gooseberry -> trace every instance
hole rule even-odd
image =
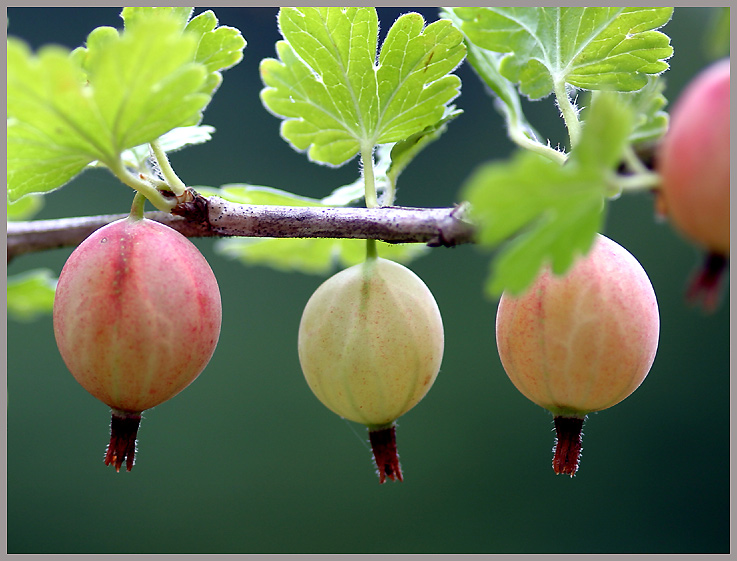
[[[119,471],[124,461],[129,472],[134,464],[136,438],[142,412],[164,402],[188,386],[204,369],[214,352],[220,333],[222,309],[219,289],[214,274],[202,254],[187,238],[169,227],[148,219],[131,216],[100,228],[83,241],[68,258],[60,274],[53,309],[54,332],[61,356],[73,376],[90,394],[110,407],[112,412],[110,443],[104,461]]]
[[[341,417],[367,426],[380,482],[384,483],[385,479],[403,480],[396,450],[395,420],[416,405],[425,395],[436,379],[443,355],[444,339],[441,315],[432,293],[417,275],[403,265],[381,258],[370,258],[364,262],[339,272],[321,284],[308,301],[301,319],[298,336],[298,354],[303,373],[311,390],[325,406]]]
[[[687,296],[693,300],[702,298],[705,309],[710,310],[716,308],[720,280],[725,272],[729,256],[730,216],[730,68],[729,59],[723,59],[712,64],[694,77],[677,100],[671,113],[669,129],[658,146],[655,166],[662,179],[657,201],[658,214],[668,218],[681,233],[705,249],[707,254],[702,270],[692,280]]]
[[[553,466],[555,473],[573,476],[578,468],[581,445],[581,431],[584,420],[589,413],[609,408],[626,398],[643,382],[654,360],[659,336],[659,315],[655,294],[646,272],[634,257],[616,242],[598,234],[593,246],[585,257],[579,258],[564,276],[554,275],[547,267],[523,294],[516,296],[504,293],[499,302],[496,320],[496,339],[500,358],[507,375],[519,391],[530,400],[553,414],[557,437]]]

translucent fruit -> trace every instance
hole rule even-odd
[[[75,249],[62,269],[56,291],[53,318],[56,341],[62,357],[73,376],[87,391],[112,409],[111,438],[105,460],[106,465],[113,464],[118,471],[125,460],[128,471],[133,467],[136,435],[142,412],[171,398],[191,383],[207,365],[215,349],[220,333],[222,309],[217,282],[205,258],[189,240],[171,228],[150,220],[129,217],[100,228]]]
[[[342,271],[325,281],[310,298],[304,310],[299,329],[298,344],[299,358],[306,381],[313,392],[324,405],[340,416],[368,426],[381,483],[387,477],[402,480],[394,437],[394,421],[413,407],[423,398],[436,379],[443,355],[444,337],[441,316],[432,294],[420,278],[404,266],[378,257]]]
[[[553,413],[558,436],[553,466],[556,473],[575,474],[578,466],[583,421],[588,413],[605,409],[622,401],[640,385],[648,373],[655,357],[659,334],[659,313],[654,291],[647,275],[635,258],[622,247],[604,236],[599,235],[587,256],[578,260],[564,277],[556,276],[545,270],[523,295],[516,297],[504,293],[499,303],[496,321],[496,340],[502,364],[513,384],[530,400]]]

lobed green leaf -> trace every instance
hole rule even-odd
[[[208,10],[190,19],[194,10],[190,7],[125,7],[121,14],[127,30],[141,23],[160,17],[174,19],[178,22],[180,31],[185,32],[193,36],[197,42],[197,46],[194,61],[204,65],[209,73],[202,91],[212,96],[222,82],[222,76],[221,71],[232,67],[241,61],[246,43],[239,30],[226,26],[218,27],[218,19],[212,11]]]
[[[124,7],[121,12],[121,17],[124,22],[125,29],[132,29],[136,26],[141,24],[146,25],[154,19],[159,18],[176,22],[179,31],[184,30],[188,23],[194,11],[193,7]]]
[[[596,233],[602,228],[606,198],[611,187],[610,180],[626,146],[633,127],[633,115],[615,94],[603,93],[595,97],[587,113],[581,142],[575,147],[566,165],[561,165],[532,152],[520,151],[510,161],[489,163],[474,173],[463,188],[463,198],[471,203],[472,217],[479,227],[479,244],[492,248],[511,239],[496,255],[486,287],[488,293],[496,297],[506,290],[514,294],[522,293],[531,283],[544,265],[550,265],[555,274],[564,274],[576,258],[589,250]]]
[[[280,31],[284,39],[276,44],[279,60],[270,58],[262,60],[259,70],[265,87],[261,93],[262,102],[269,111],[282,119],[281,134],[297,151],[307,150],[310,160],[331,165],[341,165],[355,156],[362,148],[371,149],[375,145],[403,140],[442,119],[446,104],[459,95],[460,81],[457,76],[448,75],[463,59],[465,52],[461,34],[446,20],[437,21],[425,27],[423,18],[415,12],[401,16],[390,29],[377,59],[378,21],[375,8],[350,7],[346,8],[281,8],[279,14]]]
[[[664,7],[486,7],[482,8],[456,8],[455,13],[463,22],[462,29],[471,41],[483,49],[505,54],[500,64],[500,72],[505,78],[519,85],[520,91],[532,99],[540,99],[566,83],[582,89],[597,90],[635,91],[646,85],[648,75],[658,75],[668,68],[666,61],[673,53],[668,36],[656,30],[668,23],[674,8]]]
[[[187,24],[185,31],[195,36],[198,40],[197,50],[195,56],[195,61],[205,65],[209,73],[204,91],[212,96],[220,85],[222,81],[222,71],[231,68],[240,62],[243,57],[243,51],[246,46],[246,42],[239,30],[228,26],[218,26],[218,20],[212,11],[208,10],[195,17]]]
[[[35,56],[24,43],[14,38],[8,39],[8,197],[12,202],[27,194],[48,192],[65,184],[93,161],[114,168],[124,151],[153,141],[172,129],[196,125],[201,121],[203,111],[221,80],[219,71],[239,62],[245,42],[233,28],[215,28],[218,20],[206,12],[188,22],[192,8],[127,8],[123,10],[125,29],[122,33],[110,27],[98,27],[88,36],[86,45],[71,52],[58,47],[44,47]]]

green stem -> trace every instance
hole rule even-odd
[[[120,158],[117,161],[108,166],[111,172],[122,182],[140,193],[154,205],[159,210],[169,213],[177,202],[169,200],[162,195],[161,192],[148,182],[129,172]]]
[[[130,215],[130,220],[139,220],[143,219],[144,215],[144,210],[146,198],[142,193],[136,192],[132,205]]]
[[[363,171],[365,191],[365,199],[367,208],[375,208],[379,206],[378,203],[376,191],[374,170],[373,151],[373,145],[367,145],[361,147],[361,159]]]
[[[172,167],[165,152],[161,147],[158,141],[152,141],[150,145],[158,164],[162,174],[166,180],[170,189],[177,197],[181,197],[184,193],[186,189],[186,186],[182,180],[177,176]]]
[[[383,199],[384,205],[389,206],[393,206],[396,193],[396,178],[389,175],[386,187],[383,194]]]
[[[510,139],[522,148],[538,154],[562,165],[568,159],[567,153],[556,150],[550,146],[541,143],[528,137],[522,130],[516,127],[509,128]]]
[[[649,171],[625,176],[618,176],[613,183],[622,191],[632,192],[639,191],[647,191],[659,188],[661,180],[659,174]]]
[[[554,92],[560,110],[568,130],[571,150],[578,142],[581,134],[581,124],[579,120],[575,106],[571,101],[565,87],[565,82],[557,80],[554,83]]]
[[[375,239],[366,239],[367,244],[366,247],[366,261],[375,260],[378,256],[377,245]]]
[[[637,155],[632,145],[628,145],[624,150],[623,157],[624,162],[631,171],[638,174],[648,175],[652,173]]]

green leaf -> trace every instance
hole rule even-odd
[[[95,160],[109,166],[115,165],[122,151],[152,141],[173,128],[198,122],[210,96],[200,92],[206,77],[205,67],[192,61],[196,47],[194,37],[180,33],[177,20],[157,18],[144,20],[122,34],[111,28],[98,28],[89,35],[86,49],[78,50],[74,56],[64,49],[53,47],[42,48],[35,57],[24,43],[14,39],[8,40],[8,194],[11,201],[31,192],[47,192],[63,185]]]
[[[459,94],[460,78],[450,74],[466,55],[461,33],[447,20],[440,20],[425,27],[423,18],[417,13],[403,14],[390,29],[377,59],[378,20],[375,8],[351,7],[347,8],[281,8],[279,14],[280,31],[284,39],[276,44],[279,60],[270,58],[262,60],[260,70],[265,87],[261,92],[261,99],[267,109],[282,119],[281,134],[297,151],[307,150],[310,160],[336,166],[351,160],[362,148],[369,149],[376,145],[403,140],[442,119],[447,104]]]
[[[633,109],[635,117],[635,124],[630,139],[630,143],[637,144],[654,142],[661,138],[667,131],[669,122],[669,115],[663,109],[668,102],[663,94],[665,85],[661,77],[651,77],[647,85],[637,92],[630,94],[622,94],[623,98]]]
[[[193,188],[203,196],[217,196],[231,202],[241,204],[264,205],[293,206],[324,206],[320,200],[301,196],[287,191],[271,187],[242,184],[227,184],[218,189],[202,186]]]
[[[632,133],[634,125],[634,106],[623,100],[622,96],[612,92],[593,92],[592,99],[582,114],[584,126],[581,142],[571,153],[570,160],[570,165],[578,165],[605,175],[615,169],[621,161],[622,154]]]
[[[407,138],[392,145],[390,153],[390,161],[385,173],[394,186],[398,178],[401,173],[418,154],[430,144],[438,139],[447,129],[447,124],[464,112],[454,106],[445,107],[445,114],[441,119],[431,125],[413,134]]]
[[[95,145],[101,140],[94,127],[84,117],[90,114],[88,101],[77,88],[83,79],[79,70],[72,64],[67,52],[55,47],[48,47],[41,51],[38,58],[32,58],[26,44],[9,37],[7,45],[7,112],[7,177],[8,199],[12,203],[27,193],[49,191],[64,184],[82,171],[87,164],[98,157]],[[64,103],[70,107],[71,116],[57,109],[56,103]],[[73,121],[75,113],[83,116],[78,122]]]
[[[712,59],[716,59],[729,56],[730,50],[730,40],[731,36],[730,29],[730,6],[722,7],[712,7],[713,12],[708,26],[705,31],[704,38],[704,50],[707,56]]]
[[[16,201],[17,202],[7,204],[7,220],[14,221],[28,220],[38,213],[42,208],[44,204],[44,197],[37,195],[28,195]]]
[[[168,154],[181,149],[187,146],[201,144],[210,140],[212,135],[215,131],[214,127],[203,125],[194,126],[180,127],[171,130],[158,138],[158,142],[164,152]],[[132,169],[143,172],[147,171],[148,162],[151,156],[151,149],[148,143],[134,147],[128,150],[123,151],[121,157],[125,165]]]
[[[511,239],[496,255],[485,290],[495,298],[506,290],[514,294],[522,293],[535,278],[542,266],[549,264],[555,274],[564,274],[577,256],[588,252],[596,233],[602,228],[606,197],[611,187],[610,180],[626,146],[633,126],[632,112],[615,94],[603,93],[595,97],[587,113],[581,142],[574,148],[567,163],[560,165],[532,152],[520,151],[509,161],[486,164],[474,173],[462,189],[463,198],[471,203],[472,217],[480,229],[479,244],[491,248]]]
[[[297,272],[305,274],[328,275],[338,267],[347,267],[364,261],[366,256],[366,241],[358,239],[302,238],[229,238],[217,241],[214,248],[218,254],[238,260],[245,265],[254,266],[267,266],[283,272]],[[428,249],[424,244],[389,244],[378,240],[377,249],[379,256],[405,264],[425,253]]]
[[[657,30],[670,20],[674,8],[646,7],[626,8],[614,7],[487,7],[483,8],[456,8],[455,13],[464,21],[463,30],[471,41],[482,48],[499,53],[506,53],[500,64],[500,73],[513,83],[519,83],[520,91],[532,99],[541,99],[566,83],[582,89],[597,90],[635,91],[646,85],[648,75],[660,74],[668,68],[666,61],[673,53],[669,38]]]
[[[328,274],[338,266],[349,266],[361,262],[366,257],[366,241],[361,239],[301,238],[230,238],[217,241],[215,251],[225,256],[237,259],[244,264],[266,266],[282,271],[322,275]],[[323,199],[308,198],[276,188],[241,184],[230,184],[217,188],[198,186],[194,189],[203,196],[216,196],[238,204],[260,204],[264,205],[337,207],[346,206],[363,197],[362,184],[360,190],[351,185],[340,187]],[[378,241],[377,246],[380,256],[403,263],[408,263],[429,249],[423,244],[394,244]]]
[[[479,47],[466,37],[467,59],[480,78],[494,93],[500,101],[497,107],[505,118],[510,136],[522,135],[536,141],[540,136],[525,117],[517,89],[514,84],[501,75],[499,68],[503,55]],[[463,29],[463,21],[456,12],[462,8],[448,8],[442,9],[441,16],[448,17],[458,28]]]
[[[171,20],[177,22],[179,31],[184,30],[188,23],[194,10],[192,7],[123,7],[121,14],[126,29],[131,29],[138,25],[146,25],[153,19],[159,18]]]
[[[194,61],[204,64],[209,73],[204,91],[210,95],[214,94],[222,81],[221,71],[231,68],[240,62],[243,57],[243,51],[246,46],[246,42],[239,30],[228,26],[218,26],[218,20],[212,10],[207,10],[191,20],[186,27],[186,32],[194,34],[198,39],[198,46]]]
[[[189,128],[201,121],[203,111],[222,80],[221,71],[241,61],[245,41],[237,29],[217,26],[217,20],[210,10],[189,21],[193,8],[172,8],[125,8],[122,13],[126,29],[121,33],[110,27],[99,27],[89,35],[85,47],[70,52],[57,47],[42,48],[35,57],[23,43],[15,39],[8,40],[8,195],[11,202],[31,192],[43,193],[62,186],[94,161],[114,168],[124,151],[124,162],[140,161],[142,146],[177,128]],[[177,134],[166,141],[177,148],[203,140],[201,128],[196,135]]]
[[[9,276],[7,280],[7,308],[8,316],[19,321],[30,321],[52,312],[56,285],[57,280],[51,270],[45,269],[36,269],[16,275]]]
[[[241,61],[246,43],[239,30],[226,26],[218,27],[218,19],[210,9],[190,20],[193,11],[191,7],[125,7],[121,14],[127,30],[141,23],[160,17],[173,18],[178,22],[180,30],[192,35],[197,40],[197,49],[193,61],[204,64],[209,74],[202,91],[210,96],[214,93],[222,82],[222,76],[220,71],[230,68]]]

